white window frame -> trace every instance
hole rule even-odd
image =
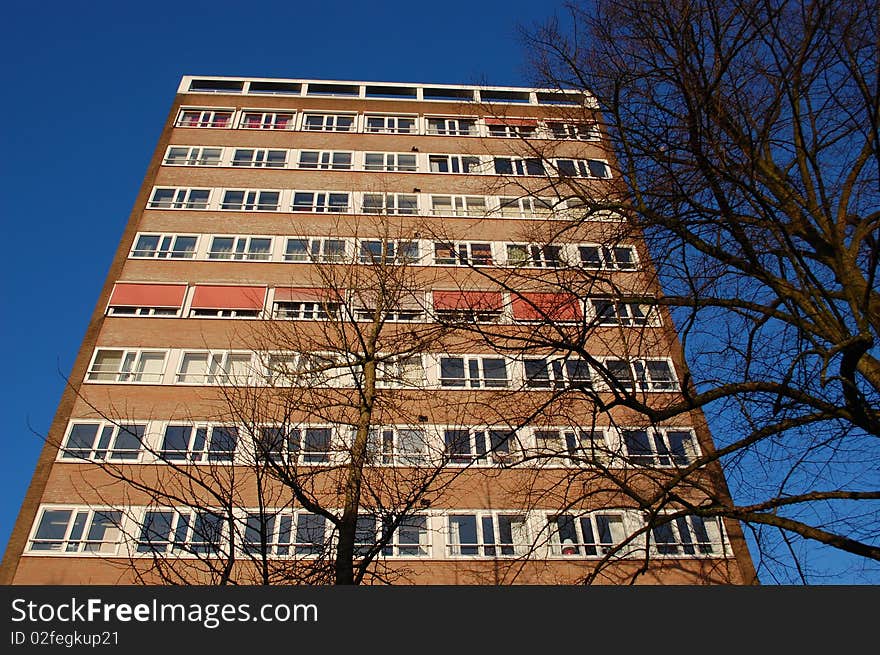
[[[618,431],[620,436],[620,452],[626,459],[626,463],[632,466],[656,468],[676,468],[687,467],[701,456],[701,450],[694,430],[690,427],[620,427]],[[644,452],[630,452],[630,446],[627,441],[627,435],[638,432],[644,433]],[[672,434],[685,436],[678,442],[672,442]],[[677,443],[682,446],[677,448]]]
[[[298,155],[296,161],[296,167],[301,170],[353,170],[355,167],[355,152],[344,150],[321,150],[303,149],[298,151]],[[302,158],[305,153],[317,155],[317,161],[313,163],[309,162],[304,164]],[[348,162],[337,162],[337,157],[348,155]]]
[[[485,172],[485,161],[480,157],[476,155],[435,153],[427,155],[428,166],[427,171],[432,173],[445,174],[480,174]],[[434,163],[443,158],[443,164],[448,170],[434,170]]]
[[[500,216],[517,218],[522,217],[528,218],[535,217],[553,217],[555,210],[554,199],[526,196],[527,197],[498,196],[498,212]]]
[[[277,189],[245,189],[240,188],[236,189],[223,189],[218,208],[222,211],[258,211],[262,212],[267,211],[271,212],[279,211],[282,205],[282,191]],[[229,194],[236,194],[241,192],[242,198],[239,204],[227,199]],[[263,194],[276,194],[277,198],[274,204],[264,201]]]
[[[592,368],[586,361],[577,357],[547,357],[529,356],[522,359],[524,388],[536,390],[549,390],[566,388],[579,389],[593,389],[595,384]],[[530,376],[528,370],[528,362],[543,362],[547,377],[542,376]],[[582,372],[586,368],[587,377],[574,375]]]
[[[213,511],[205,509],[156,507],[145,507],[137,525],[137,533],[134,539],[133,550],[136,555],[150,557],[165,554],[187,557],[207,557],[218,556],[228,544],[226,520],[221,510]],[[172,513],[167,540],[144,540],[147,516],[151,513],[168,513]],[[193,537],[207,536],[196,534],[196,524],[201,513],[216,517],[220,530],[216,542],[196,540]],[[162,548],[152,547],[143,544],[164,544]],[[201,550],[203,544],[213,544],[213,549],[209,546],[207,550]]]
[[[571,559],[598,559],[609,555],[629,539],[628,528],[628,518],[625,512],[609,510],[580,514],[570,511],[546,515],[550,534],[550,556]],[[568,543],[564,542],[570,538],[562,539],[558,522],[560,517],[569,517],[576,539]],[[615,555],[619,557],[624,555],[627,548],[623,547]],[[585,527],[589,528],[590,534],[586,533]]]
[[[600,244],[577,244],[577,250],[579,266],[587,270],[608,270],[635,271],[639,269],[639,263],[637,251],[634,246],[626,245],[620,245],[608,246]],[[584,249],[596,249],[598,257],[598,266],[584,258]],[[628,250],[631,255],[631,262],[623,266],[618,260],[618,251]]]
[[[363,170],[375,172],[419,172],[419,159],[417,153],[391,152],[369,151],[363,153]],[[367,159],[371,158],[381,157],[382,163],[378,165],[369,163]],[[401,157],[412,158],[412,164],[400,164]]]
[[[439,266],[459,266],[464,267],[493,266],[497,260],[493,246],[493,242],[472,242],[468,241],[444,242],[436,241],[432,243],[433,264]],[[484,250],[482,246],[488,246],[489,256],[488,260],[483,256],[474,255],[474,248],[479,246],[479,251]],[[450,250],[453,254],[449,257],[437,257],[438,246]]]
[[[511,369],[511,362],[506,358],[494,355],[438,355],[437,360],[438,381],[441,388],[450,389],[506,389],[510,387],[512,382]],[[443,377],[442,373],[444,360],[462,360],[463,377]],[[496,360],[504,363],[505,378],[497,377],[487,377],[485,366],[487,360]],[[460,381],[460,384],[454,384],[449,381]]]
[[[140,232],[135,236],[129,256],[130,258],[139,259],[195,259],[197,255],[199,245],[200,235],[194,234],[159,233]],[[152,255],[145,255],[137,253],[149,252],[145,250],[137,248],[139,239],[157,237],[157,245]],[[195,240],[192,250],[175,250],[174,248],[177,244],[178,239],[188,239],[191,238]],[[191,253],[190,257],[175,256],[175,253]]]
[[[594,122],[581,122],[559,121],[548,120],[545,122],[548,138],[562,140],[599,141],[601,136],[598,124]]]
[[[214,189],[208,188],[178,187],[157,187],[153,188],[150,198],[147,204],[147,209],[185,209],[189,210],[198,209],[210,209]],[[158,200],[157,195],[161,192],[167,191],[172,191],[172,198],[168,200]],[[197,192],[207,192],[207,197],[203,200],[193,200],[192,195]]]
[[[197,128],[230,129],[233,127],[236,110],[228,108],[209,108],[187,107],[181,107],[175,121],[175,127],[181,128]],[[184,124],[184,114],[192,112],[197,112],[200,114],[195,124]],[[221,124],[217,124],[217,114],[229,114],[228,118]]]
[[[281,148],[237,147],[231,149],[231,157],[229,166],[235,168],[260,168],[283,169],[288,167],[288,160],[289,150]],[[280,161],[277,157],[278,152],[284,155]],[[245,157],[243,153],[250,153],[249,157]],[[239,158],[239,153],[243,154]]]
[[[425,116],[425,134],[430,135],[453,136],[480,136],[480,130],[477,118],[468,116]],[[443,121],[443,126],[432,126],[431,121]],[[462,127],[462,123],[472,123],[467,127]]]
[[[612,175],[611,169],[607,160],[597,159],[556,158],[550,161],[556,175],[560,177],[578,177],[592,179],[610,179]],[[597,164],[603,167],[604,175],[594,175],[593,164]]]
[[[400,134],[418,134],[419,126],[418,115],[389,115],[366,113],[363,119],[363,133]],[[372,120],[382,120],[383,125],[380,127],[371,127],[369,123]],[[398,124],[401,120],[412,121],[411,127],[402,127]]]
[[[118,347],[97,347],[94,352],[85,379],[87,383],[161,384],[164,380],[165,370],[169,359],[167,350],[159,349],[143,349]],[[100,371],[95,369],[99,356],[103,353],[112,351],[121,352],[122,356],[118,366],[115,370]],[[145,361],[143,357],[161,355],[162,360],[160,372],[148,373],[143,371]],[[95,379],[95,376],[113,376],[117,379]],[[144,376],[150,376],[146,380]]]
[[[230,358],[244,359],[245,355],[248,359],[247,363],[238,362],[248,368],[243,380],[235,380],[231,384],[244,386],[249,384],[254,379],[255,373],[253,353],[246,351],[194,350],[183,349],[180,353],[179,361],[174,378],[174,384],[199,386],[218,385],[224,386],[229,383],[230,368],[229,364]],[[205,355],[205,373],[184,373],[184,367],[188,355],[194,356],[199,355]],[[200,380],[189,380],[184,378],[200,375]]]
[[[430,194],[430,200],[431,206],[430,213],[435,216],[453,216],[486,217],[489,213],[489,206],[484,196],[478,196],[443,194]],[[436,207],[435,199],[449,199],[449,209]]]
[[[626,388],[641,392],[672,392],[679,391],[679,384],[674,365],[669,358],[649,358],[632,360],[610,357],[603,359],[603,365],[607,368],[609,362],[625,362],[629,367],[632,385]],[[666,366],[670,375],[669,379],[662,379],[654,380],[648,371],[650,363],[661,363]],[[618,384],[622,383],[618,378]]]
[[[350,240],[344,238],[326,237],[300,237],[292,236],[290,237],[285,237],[284,248],[283,261],[288,262],[319,262],[334,263],[343,262],[350,259]],[[289,246],[291,241],[296,241],[305,242],[308,250],[302,258],[295,258],[291,252]],[[335,243],[340,242],[344,245],[341,254],[328,254],[327,249],[327,245],[331,242]]]
[[[219,234],[211,235],[207,259],[213,261],[271,261],[273,252],[273,237],[252,235],[243,236]],[[228,239],[232,241],[232,248],[228,251],[220,251],[214,250],[216,239]],[[268,251],[252,251],[255,241],[263,241],[268,240]],[[220,256],[228,254],[228,256]]]
[[[418,193],[381,193],[365,192],[361,194],[361,201],[360,208],[362,214],[412,215],[418,215],[420,211],[420,198]],[[374,199],[378,198],[382,200],[381,204],[367,204],[367,198]],[[401,202],[405,200],[414,200],[414,204],[401,206]]]
[[[350,213],[352,205],[353,195],[351,192],[339,191],[326,191],[296,190],[291,193],[291,211],[295,213]],[[311,194],[312,198],[310,203],[297,205],[296,200],[297,194]],[[330,203],[334,196],[344,196],[346,200],[345,205]]]
[[[238,125],[238,129],[257,130],[283,130],[287,131],[296,129],[297,112],[292,110],[275,110],[265,111],[249,109],[241,109]],[[246,125],[246,118],[251,115],[260,117],[258,126],[252,126]],[[286,125],[278,126],[278,120],[283,117],[287,117],[288,121]]]
[[[502,559],[519,557],[528,553],[532,545],[529,535],[528,512],[518,512],[475,510],[456,510],[446,514],[446,554],[449,559]],[[463,544],[453,536],[453,518],[474,516],[475,522],[476,543],[468,542]],[[521,526],[523,539],[518,541],[517,535],[513,534],[510,542],[502,541],[500,519],[516,518]],[[490,524],[492,534],[488,534]],[[466,547],[469,552],[461,552]],[[511,533],[515,532],[511,525]]]
[[[283,559],[288,558],[309,559],[326,554],[332,543],[333,526],[324,517],[304,511],[283,510],[279,511],[265,510],[264,515],[269,528],[265,543],[269,557]],[[256,531],[260,526],[260,512],[246,511],[243,517],[241,529],[240,549],[243,557],[259,557],[260,541],[247,540],[250,530],[249,523],[252,516],[256,518]],[[311,517],[323,523],[322,538],[321,543],[299,541],[300,517]],[[304,526],[303,537],[307,531],[308,526]],[[249,549],[250,545],[256,545],[257,548]],[[282,540],[283,535],[287,540]]]
[[[172,145],[166,149],[165,156],[162,163],[167,166],[188,166],[211,167],[218,167],[223,166],[224,148],[220,147]],[[206,151],[217,151],[216,161],[213,163],[207,163],[206,155]],[[185,155],[182,159],[178,158],[172,159],[171,157],[172,151],[185,151]]]
[[[25,553],[41,556],[74,555],[78,557],[87,556],[109,557],[117,555],[125,542],[126,531],[123,525],[126,519],[125,512],[119,508],[103,507],[89,507],[51,504],[41,506],[30,532]],[[70,512],[63,536],[59,539],[40,538],[36,537],[48,512]],[[89,539],[95,527],[95,518],[99,515],[106,515],[111,513],[119,514],[119,522],[115,529],[116,534],[114,539]],[[37,542],[58,544],[58,548],[34,548]],[[97,548],[90,548],[93,543]]]
[[[547,171],[544,165],[543,160],[539,157],[527,157],[505,156],[494,156],[492,162],[493,167],[492,172],[496,175],[527,176],[542,177],[547,175]],[[505,161],[509,163],[510,167],[510,171],[498,171],[498,161]],[[531,169],[536,161],[540,170],[536,171]]]
[[[332,132],[356,132],[358,129],[358,114],[336,112],[304,111],[300,129],[303,131]],[[322,117],[321,125],[317,127],[309,126],[309,118],[313,116],[318,116]],[[351,126],[339,129],[338,123],[340,118],[352,118]]]
[[[559,244],[508,243],[504,243],[505,259],[505,265],[513,267],[534,268],[561,268],[565,266],[565,249],[563,245]],[[523,253],[524,257],[518,260],[511,257],[511,249],[520,249]],[[548,249],[557,249],[558,253],[555,259],[548,257]]]
[[[700,517],[693,515],[677,516],[665,523],[655,525],[650,530],[650,556],[661,558],[712,558],[726,555],[728,550],[726,535],[719,517]],[[697,540],[695,533],[699,532],[698,522],[702,522],[702,527],[708,540]],[[672,541],[658,542],[658,531],[666,532],[666,537],[671,537]]]
[[[169,421],[163,425],[157,437],[156,459],[161,463],[198,464],[234,464],[243,440],[243,429],[237,425],[198,422],[188,423],[181,421]],[[166,448],[166,439],[168,435],[168,429],[177,429],[184,428],[190,430],[186,438],[185,449],[174,449]],[[216,435],[223,430],[235,430],[235,443],[232,449],[214,448]]]
[[[56,460],[61,462],[102,461],[111,461],[117,463],[135,463],[141,460],[144,449],[144,444],[149,426],[148,421],[127,420],[123,421],[76,419],[71,419],[66,430],[63,445],[58,451]],[[80,426],[94,427],[95,431],[91,446],[72,448],[70,442],[75,430]],[[139,443],[137,449],[122,448],[116,447],[122,435],[136,437]],[[87,453],[72,454],[72,451],[87,451]]]
[[[588,303],[589,308],[596,325],[602,327],[655,327],[660,324],[658,311],[655,305],[633,302],[621,301],[610,298],[591,298]]]

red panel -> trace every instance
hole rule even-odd
[[[117,283],[114,287],[110,301],[110,306],[136,307],[181,308],[187,288],[187,284],[149,284]]]
[[[433,304],[435,310],[468,310],[497,311],[501,309],[503,303],[501,293],[497,292],[473,291],[464,292],[458,291],[433,291]]]
[[[274,301],[279,302],[325,302],[335,296],[339,297],[339,292],[336,290],[321,288],[315,288],[311,287],[307,288],[279,287],[275,289]]]
[[[524,293],[515,295],[512,300],[513,318],[523,320],[551,320],[568,321],[579,320],[582,316],[581,306],[577,297],[571,294],[549,293]]]
[[[537,120],[533,119],[498,118],[486,118],[485,121],[487,125],[499,125],[522,126],[526,126],[537,127]]]
[[[200,285],[195,288],[192,305],[192,309],[225,309],[248,310],[262,310],[267,287],[263,286],[210,286]]]

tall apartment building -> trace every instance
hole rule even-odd
[[[680,397],[681,349],[667,312],[645,299],[659,291],[645,246],[623,217],[595,209],[590,201],[617,190],[612,158],[588,98],[576,93],[514,88],[184,76],[86,334],[6,552],[2,570],[5,583],[236,582],[317,583],[339,579],[335,560],[349,558],[351,579],[368,583],[622,583],[752,583],[755,573],[738,524],[689,510],[728,496],[717,463],[695,464],[712,451],[711,437],[699,411],[651,425],[628,403],[613,403],[616,392],[656,407]]]

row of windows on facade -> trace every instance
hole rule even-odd
[[[583,323],[592,327],[611,327],[616,326],[655,327],[660,324],[658,309],[653,304],[600,297],[581,298],[569,293],[516,293],[481,291],[436,290],[428,292],[401,292],[398,297],[383,296],[375,291],[352,291],[312,288],[206,285],[137,283],[121,282],[115,285],[108,304],[107,314],[113,316],[163,317],[170,318],[185,316],[194,318],[374,321],[377,316],[388,322],[497,323],[541,322],[558,323]]]
[[[646,531],[644,516],[633,510],[599,511],[590,513],[504,510],[447,510],[394,518],[363,514],[357,518],[355,556],[446,558],[468,557],[477,558],[527,557],[534,558],[601,558],[613,552],[613,557],[644,557],[647,548],[652,556],[693,557],[724,557],[730,551],[720,521],[691,515],[675,517]],[[296,510],[234,511],[231,520],[222,513],[184,508],[144,508],[140,507],[93,509],[87,507],[43,506],[30,536],[28,551],[35,555],[148,556],[160,555],[228,557],[233,554],[244,559],[261,556],[264,550],[269,557],[329,557],[334,552],[336,535],[331,522],[318,515]],[[229,529],[235,530],[234,540],[229,538]]]
[[[308,111],[304,112],[201,107],[187,107],[180,110],[175,123],[176,127],[190,128],[241,129],[324,132],[493,137],[596,141],[601,137],[596,123],[583,123],[546,119],[477,117],[473,116],[422,116],[415,114],[373,114]]]
[[[591,210],[582,198],[559,199],[534,197],[441,195],[416,193],[387,193],[318,191],[237,189],[177,187],[155,187],[147,204],[147,209],[164,209],[330,213],[361,213],[365,214],[482,217],[549,217],[563,219],[575,217],[619,222],[623,217],[612,212]]]
[[[162,163],[172,166],[191,166],[317,170],[369,171],[390,172],[422,172],[439,173],[577,177],[606,179],[612,176],[607,161],[596,159],[553,158],[467,155],[463,154],[426,154],[387,152],[297,150],[243,147],[170,146]]]
[[[598,356],[595,367],[580,359],[540,357],[517,359],[486,355],[452,355],[418,354],[401,357],[389,357],[379,363],[378,384],[389,387],[447,389],[590,389],[604,391],[611,381],[616,388],[646,392],[665,392],[679,390],[670,359],[624,359]],[[323,387],[360,388],[363,377],[362,366],[336,353],[260,353],[220,350],[153,349],[139,348],[96,348],[84,381],[105,383]]]
[[[514,243],[494,241],[435,241],[424,239],[378,239],[346,237],[235,235],[211,235],[160,233],[137,233],[129,258],[332,263],[393,264],[412,264],[454,266],[505,266],[547,268],[578,266],[592,270],[614,270],[631,271],[639,268],[635,247],[627,245]]]
[[[642,428],[628,427],[551,427],[447,426],[418,424],[377,427],[371,430],[366,461],[373,466],[392,466],[431,467],[451,465],[592,467],[599,465],[610,468],[639,466],[660,467],[686,467],[700,455],[694,432],[689,428],[667,427]],[[118,463],[232,464],[253,465],[270,461],[284,465],[344,465],[349,463],[355,428],[349,425],[290,425],[240,426],[225,424],[148,421],[112,421],[76,420],[71,423],[58,455],[59,461],[108,461]]]
[[[582,92],[571,90],[542,90],[526,88],[510,88],[463,86],[446,87],[415,84],[391,84],[360,82],[333,82],[318,80],[241,79],[216,78],[191,78],[185,75],[177,93],[219,94],[324,97],[358,99],[403,100],[425,102],[439,101],[456,103],[519,104],[585,106],[591,98]]]

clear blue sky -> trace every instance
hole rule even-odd
[[[94,305],[182,74],[508,85],[530,85],[525,54],[517,34],[518,25],[531,26],[556,12],[559,2],[535,0],[445,0],[441,2],[298,2],[158,1],[146,3],[49,1],[38,3],[16,2],[6,6],[1,44],[3,67],[0,91],[3,95],[2,225],[7,241],[2,260],[2,334],[10,373],[2,394],[4,458],[0,459],[0,548],[4,549],[42,445],[39,435],[47,432]]]

